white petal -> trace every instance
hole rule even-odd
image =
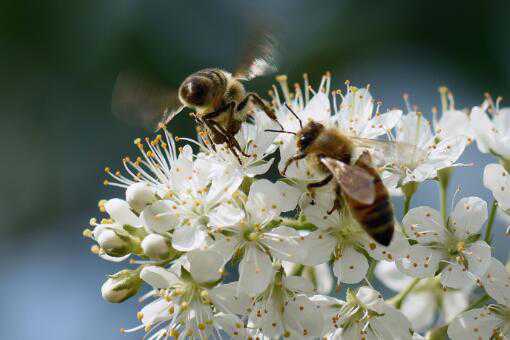
[[[397,261],[397,266],[399,270],[408,275],[421,278],[434,276],[439,266],[439,262],[442,258],[442,253],[435,249],[417,244],[409,247],[407,254],[402,258]]]
[[[482,281],[485,289],[488,294],[499,303],[504,305],[510,307],[510,274],[502,263],[493,257],[491,260],[490,266],[487,272],[484,276]]]
[[[437,125],[437,132],[441,139],[457,136],[464,136],[469,137],[473,135],[473,131],[471,129],[471,124],[469,116],[465,112],[457,110],[448,110],[443,113]]]
[[[446,291],[443,296],[443,301],[442,305],[443,311],[443,316],[446,322],[451,322],[457,315],[465,310],[469,305],[469,294],[465,291],[461,290]]]
[[[203,282],[208,282],[215,281],[221,278],[221,274],[220,270],[223,265],[224,260],[222,255],[214,251],[209,250],[205,251],[197,250],[189,252],[186,255],[190,263],[190,270],[191,274],[195,280],[200,283]]]
[[[337,227],[341,224],[339,214],[334,213],[329,215],[327,212],[333,206],[329,204],[332,203],[334,197],[329,193],[322,195],[317,195],[316,200],[316,204],[312,205],[309,205],[304,208],[303,212],[307,219],[307,221],[313,224],[319,228],[325,229],[331,227]]]
[[[486,272],[490,266],[491,254],[491,248],[485,241],[479,240],[468,246],[464,252],[463,252],[468,262],[468,268],[470,272],[479,277],[483,276]]]
[[[155,266],[149,266],[143,268],[140,274],[140,278],[155,288],[159,289],[163,289],[168,288],[174,285],[179,282],[179,278],[173,273],[161,267]]]
[[[170,319],[170,316],[168,312],[168,309],[171,304],[163,299],[158,299],[145,306],[141,311],[142,319],[142,323],[146,325],[150,324],[153,325],[161,321]]]
[[[140,224],[138,217],[132,212],[130,207],[128,203],[121,199],[115,198],[107,201],[104,206],[106,211],[111,218],[115,221],[122,225],[126,225],[137,226]]]
[[[278,186],[266,179],[262,179],[256,181],[251,185],[247,203],[246,204],[246,208],[250,215],[253,222],[263,224],[275,218],[280,215],[283,204]]]
[[[307,255],[302,261],[303,264],[312,266],[321,264],[327,262],[331,259],[332,253],[337,244],[338,240],[334,237],[328,233],[319,229],[305,236],[303,247],[303,252]]]
[[[397,141],[400,141],[410,143],[419,147],[423,146],[431,140],[433,136],[431,131],[430,124],[426,118],[422,115],[415,112],[411,112],[406,115],[403,115],[399,125],[397,129]]]
[[[411,331],[412,327],[411,324],[402,312],[388,305],[384,305],[383,308],[382,316],[376,318],[370,323],[374,331],[378,336],[378,338],[384,339],[401,340],[412,340],[412,335]]]
[[[410,277],[399,271],[395,263],[396,262],[380,261],[377,265],[374,272],[376,277],[385,285],[391,289],[395,291],[400,291],[406,288],[410,283],[413,279]]]
[[[384,301],[381,294],[377,291],[370,287],[366,286],[361,286],[355,296],[368,308],[378,313],[382,313],[385,307]]]
[[[254,246],[247,246],[244,256],[239,265],[239,290],[251,296],[257,295],[264,291],[273,278],[273,272],[274,272],[270,258],[268,255],[262,252]]]
[[[331,105],[327,95],[322,92],[318,92],[314,97],[310,99],[304,110],[298,113],[304,124],[310,120],[323,123],[327,122],[331,118],[330,105]]]
[[[153,203],[156,199],[155,190],[146,182],[137,182],[128,186],[126,190],[126,200],[129,204],[132,209],[140,213],[146,205]]]
[[[484,172],[484,186],[493,192],[494,197],[498,202],[500,208],[504,210],[510,211],[510,177],[509,173],[505,170],[503,166],[499,164],[490,164],[485,167]]]
[[[219,205],[210,212],[208,213],[209,221],[209,225],[213,227],[220,228],[225,227],[232,226],[240,222],[245,216],[244,211],[233,204],[227,202]]]
[[[312,282],[305,278],[301,276],[296,276],[293,275],[285,277],[284,284],[286,288],[292,291],[294,291],[306,293],[311,293],[313,290],[313,286]]]
[[[223,331],[229,335],[230,339],[246,339],[246,331],[244,325],[240,319],[236,316],[232,314],[219,313],[214,316],[214,322],[220,326]]]
[[[436,298],[432,292],[428,291],[423,291],[425,292],[411,293],[403,302],[401,308],[402,313],[411,321],[413,329],[417,331],[424,330],[431,325],[434,320],[437,306],[436,302]]]
[[[471,235],[479,232],[488,217],[487,207],[487,203],[483,200],[477,197],[467,197],[461,199],[456,205],[450,217],[450,222],[453,230],[456,236],[462,239],[464,239]]]
[[[362,280],[366,275],[369,265],[366,257],[351,246],[346,246],[342,251],[341,257],[334,262],[333,267],[333,271],[338,280],[342,282],[351,284],[356,283]]]
[[[399,231],[395,229],[391,242],[389,246],[384,246],[377,243],[373,241],[373,239],[368,236],[361,238],[359,242],[364,248],[370,256],[377,260],[382,260],[393,261],[401,257],[405,253],[406,253],[409,247],[409,243]]]
[[[479,107],[474,107],[471,112],[470,116],[471,120],[471,126],[475,134],[476,139],[479,150],[483,153],[488,153],[494,142],[492,131],[494,131],[494,125],[489,118],[483,109]]]
[[[284,318],[286,327],[287,327],[303,337],[317,337],[321,335],[323,324],[323,319],[321,314],[317,312],[317,308],[313,302],[309,298],[304,295],[298,295],[289,301],[284,311]]]
[[[480,308],[467,311],[455,318],[448,328],[448,336],[453,340],[469,340],[490,339],[497,324],[498,320],[485,308]]]
[[[243,315],[247,313],[247,311],[251,305],[251,300],[249,296],[241,292],[238,292],[238,282],[232,282],[227,284],[221,284],[215,287],[209,291],[209,295],[215,306],[215,307],[225,313]]]
[[[467,139],[463,136],[457,136],[445,139],[434,146],[429,155],[426,163],[432,166],[437,170],[447,167],[451,166],[457,161],[464,151],[467,143]]]
[[[273,299],[267,300],[263,299],[255,304],[252,309],[252,311],[249,316],[248,328],[254,329],[261,328],[262,332],[266,337],[271,338],[276,338],[282,335],[284,328],[281,312],[278,306],[275,304]]]
[[[190,225],[184,225],[179,227],[174,230],[172,238],[172,244],[175,249],[181,251],[188,251],[200,248],[204,243],[206,239],[207,233],[202,229],[202,225],[198,224],[194,224]]]
[[[264,232],[261,242],[270,249],[271,254],[278,259],[297,263],[301,263],[306,255],[306,254],[303,250],[304,243],[298,231],[292,228],[285,226],[280,226],[265,233]]]
[[[301,190],[300,190],[281,181],[275,182],[278,189],[281,199],[280,207],[282,212],[290,211],[295,209],[301,194]]]
[[[179,223],[180,219],[179,215],[178,206],[173,202],[169,200],[159,200],[148,206],[144,209],[140,215],[140,218],[144,226],[150,231],[157,233],[163,233],[171,230],[175,228]]]
[[[398,123],[401,118],[402,114],[402,110],[394,110],[381,114],[380,114],[371,119],[367,124],[362,134],[362,137],[367,138],[374,138],[387,133],[390,130]]]
[[[471,285],[472,285],[475,279],[471,274],[460,265],[455,263],[449,265],[441,272],[440,281],[443,286],[458,289]]]
[[[435,209],[425,206],[421,206],[410,210],[405,216],[403,220],[403,226],[405,229],[408,236],[420,243],[441,242],[444,238],[445,232],[440,213]]]

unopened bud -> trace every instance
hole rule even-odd
[[[120,303],[126,300],[137,293],[142,283],[142,281],[139,276],[139,270],[123,270],[119,272],[110,276],[104,283],[101,288],[101,292],[103,299],[109,302],[114,303]]]
[[[133,184],[132,184],[127,188],[126,193],[126,200],[129,204],[132,209],[139,213],[148,205],[152,203],[156,200],[156,196],[153,189],[147,183],[143,182],[138,182]]]
[[[141,243],[141,246],[143,250],[144,254],[150,258],[159,259],[165,259],[169,257],[173,251],[170,245],[170,240],[158,234],[150,234],[145,237]]]
[[[95,238],[99,245],[105,252],[107,254],[111,256],[118,257],[124,256],[130,253],[132,248],[129,241],[129,237],[119,235],[117,231],[107,228],[103,228],[100,232],[95,233]]]

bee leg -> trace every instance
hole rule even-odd
[[[270,119],[277,123],[282,130],[284,130],[284,128],[278,120],[273,110],[271,110],[269,106],[261,99],[259,95],[253,92],[248,92],[250,93],[247,93],[243,100],[241,100],[237,106],[237,110],[240,111],[244,109],[244,108],[250,100],[251,99],[253,100],[254,104],[260,107]]]
[[[282,175],[285,176],[287,170],[290,165],[296,161],[297,161],[306,157],[306,153],[299,153],[292,157],[287,160],[285,164],[284,168],[282,172]]]
[[[330,174],[322,180],[318,182],[309,183],[307,186],[307,190],[310,192],[312,199],[315,199],[315,190],[313,189],[317,188],[322,187],[326,185],[333,179],[333,175],[331,174]]]
[[[339,184],[336,184],[335,187],[335,198],[333,206],[327,213],[329,215],[331,215],[334,211],[339,210],[342,208],[341,193],[341,188]]]

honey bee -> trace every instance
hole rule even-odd
[[[158,129],[167,124],[186,107],[195,111],[192,115],[200,127],[204,127],[208,137],[213,145],[226,143],[228,147],[240,161],[239,154],[249,156],[241,148],[235,137],[241,126],[249,117],[253,107],[259,107],[272,120],[279,124],[275,113],[256,92],[247,92],[242,82],[276,71],[274,63],[274,41],[265,34],[262,39],[255,42],[254,46],[248,49],[249,53],[234,74],[218,68],[208,68],[195,72],[184,79],[177,91],[162,87],[133,74],[120,74],[117,80],[113,95],[112,108],[114,114],[128,120],[139,119],[146,125],[155,125]]]
[[[370,154],[366,150],[352,165],[355,146],[367,146],[375,141],[347,136],[335,128],[326,127],[322,124],[311,120],[304,127],[298,116],[289,108],[289,109],[300,122],[301,128],[298,132],[279,131],[296,134],[298,153],[287,161],[283,170],[283,175],[292,163],[305,158],[309,165],[316,169],[320,173],[325,175],[324,179],[317,182],[309,183],[307,187],[311,193],[315,189],[326,185],[334,179],[335,183],[335,199],[332,209],[327,213],[340,209],[345,201],[354,218],[375,241],[385,246],[390,244],[394,231],[394,215],[388,191],[373,165]],[[384,147],[388,148],[389,143]]]

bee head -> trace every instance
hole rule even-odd
[[[323,124],[313,121],[309,121],[297,134],[297,146],[301,151],[305,151],[315,140],[319,135],[324,128]]]
[[[183,102],[195,107],[204,106],[211,100],[211,82],[206,79],[199,77],[190,76],[184,80],[180,87],[179,92],[180,97]]]

